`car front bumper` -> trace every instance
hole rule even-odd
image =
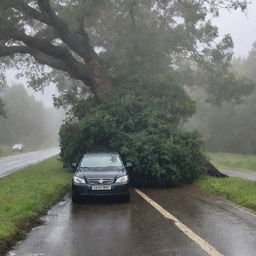
[[[72,183],[72,195],[75,196],[118,196],[122,196],[129,195],[130,191],[130,187],[129,183],[121,184],[114,184],[116,183],[110,184],[111,188],[111,190],[92,190],[92,187],[96,185],[84,184],[76,184]]]

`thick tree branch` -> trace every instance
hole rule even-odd
[[[38,5],[42,13],[47,17],[50,22],[50,23],[59,33],[63,33],[70,32],[69,29],[68,24],[65,22],[59,17],[57,15],[51,6],[49,2],[49,0],[37,0]]]
[[[86,83],[89,84],[91,83],[90,78],[87,74],[86,70],[84,68],[75,66],[68,65],[64,62],[60,60],[53,57],[47,55],[41,52],[35,50],[31,50],[30,54],[31,54],[38,63],[45,65],[47,65],[58,70],[67,72],[72,78],[76,79],[81,80]]]
[[[20,41],[27,45],[44,53],[48,55],[69,63],[72,65],[73,64],[79,65],[79,64],[72,55],[66,47],[62,46],[55,46],[48,41],[44,39],[40,38],[40,39],[35,37],[29,36],[24,33],[20,31],[16,31],[12,36],[13,39]]]
[[[27,4],[24,0],[6,0],[9,7],[18,10],[24,14],[24,19],[31,18],[41,22],[53,29],[53,37],[48,38],[39,33],[34,36],[28,36],[25,32],[18,29],[10,21],[10,30],[6,30],[4,34],[0,34],[0,40],[14,40],[22,42],[31,49],[29,53],[41,64],[46,64],[54,68],[68,72],[72,77],[80,80],[91,87],[96,97],[99,102],[109,99],[109,95],[113,95],[111,83],[103,74],[101,60],[90,43],[88,34],[82,25],[77,31],[73,29],[60,17],[57,14],[51,5],[49,0],[37,0],[39,10],[35,9]],[[50,38],[59,38],[64,42],[65,46],[56,46],[51,43],[52,39]],[[84,63],[79,61],[73,56],[72,51],[81,57],[84,61]]]
[[[51,27],[48,26],[44,29],[42,29],[34,36],[39,39],[44,39],[51,43],[53,40],[58,39],[58,37]]]
[[[75,52],[83,58],[85,62],[89,61],[96,58],[98,56],[89,42],[89,37],[87,32],[80,26],[78,33],[75,31],[71,31],[68,24],[59,17],[55,12],[51,6],[48,0],[37,0],[37,2],[41,12],[40,12],[26,4],[21,0],[12,0],[10,4],[12,6],[16,9],[22,12],[26,15],[54,28],[58,35],[62,40],[64,42]]]
[[[83,27],[79,26],[79,33],[76,33],[76,31],[71,31],[69,25],[58,16],[50,5],[49,0],[37,0],[40,10],[46,15],[47,15],[51,25],[58,33],[60,37],[72,50],[78,54],[83,58],[85,62],[89,61],[98,57],[98,56],[89,42],[89,38],[88,34]]]
[[[114,95],[110,81],[102,75],[102,66],[101,61],[98,55],[90,43],[88,34],[81,25],[78,33],[71,31],[68,24],[64,22],[61,18],[57,16],[55,12],[51,6],[48,0],[37,0],[40,10],[47,15],[53,27],[58,33],[63,42],[67,44],[71,49],[83,58],[87,66],[90,71],[91,77],[92,88],[96,97],[98,101],[105,101],[106,99],[111,97],[114,98],[113,94]]]
[[[91,79],[87,73],[88,73],[83,66],[74,65],[69,65],[61,60],[45,54],[46,53],[40,52],[40,51],[27,46],[10,46],[12,47],[4,46],[0,46],[0,57],[4,57],[16,54],[29,54],[34,57],[34,58],[38,63],[49,66],[56,69],[67,72],[70,76],[76,79],[84,81],[86,83],[91,83]]]
[[[0,46],[0,57],[4,57],[19,53],[23,54],[30,53],[30,49],[28,47],[24,46],[10,46],[12,47],[4,46]]]
[[[49,21],[46,16],[42,13],[33,8],[27,4],[24,3],[23,0],[8,0],[10,1],[9,5],[18,10],[22,12],[28,16],[35,19],[40,21],[50,26]]]

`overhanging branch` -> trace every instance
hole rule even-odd
[[[0,46],[0,57],[4,57],[19,53],[22,54],[30,54],[30,48],[25,46],[10,46],[12,47],[4,46]]]
[[[49,1],[50,0],[37,0],[40,11],[33,8],[21,0],[10,0],[9,5],[18,10],[22,12],[26,15],[47,25],[51,27],[55,30],[56,34],[56,38],[58,37],[72,50],[83,58],[85,62],[92,61],[90,60],[99,57],[89,42],[89,38],[88,34],[83,27],[80,26],[78,34],[77,31],[72,31],[67,23],[60,17],[56,14]]]
[[[82,26],[79,27],[79,33],[75,33],[78,31],[71,31],[71,30],[68,24],[61,18],[56,14],[49,2],[49,0],[37,0],[37,2],[42,13],[43,12],[47,16],[50,22],[50,25],[56,30],[63,42],[67,44],[70,48],[71,49],[83,58],[85,62],[92,61],[90,60],[99,57],[90,44],[89,40],[89,36],[88,34]]]
[[[26,46],[0,46],[0,57],[4,57],[13,55],[18,54],[28,54],[32,56],[39,64],[47,65],[50,67],[63,71],[67,72],[70,76],[76,79],[84,81],[86,83],[91,83],[91,79],[89,75],[88,76],[88,71],[81,65],[74,65],[76,64],[69,65],[65,62],[59,59],[52,56],[50,56],[36,49]]]
[[[14,8],[22,12],[30,17],[31,17],[44,23],[50,26],[49,21],[46,16],[42,13],[33,8],[27,4],[24,3],[23,0],[11,0],[9,4]]]

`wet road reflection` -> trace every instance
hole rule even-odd
[[[63,201],[52,208],[44,218],[45,224],[32,230],[25,241],[22,242],[9,254],[15,256],[79,256],[130,255],[144,255],[163,256],[167,255],[186,256],[200,256],[207,255],[202,249],[177,228],[172,222],[166,219],[137,194],[132,191],[132,199],[130,204],[110,199],[87,200],[78,204],[72,204],[69,195]],[[239,256],[256,256],[256,215],[239,209],[228,203],[216,197],[200,193],[191,187],[179,189],[155,190],[146,189],[142,190],[148,195],[212,245],[224,255]]]
[[[63,202],[55,206],[44,219],[46,224],[33,230],[28,236],[26,240],[18,245],[16,250],[11,251],[9,255],[26,256],[33,256],[38,255],[43,256],[62,255],[73,256],[90,255],[90,256],[109,255],[177,255],[181,256],[186,255],[197,256],[206,255],[202,250],[183,234],[171,223],[165,219],[153,209],[141,198],[136,194],[132,192],[132,199],[130,204],[104,199],[105,200],[88,201],[72,205],[71,200],[68,198]]]
[[[256,256],[256,214],[225,201],[216,196],[200,192],[192,187],[188,187],[186,188],[168,190],[170,189],[154,190],[143,190],[154,200],[155,200],[167,210],[171,212],[185,224],[191,228],[195,232],[210,243],[213,246],[225,255],[238,256]]]

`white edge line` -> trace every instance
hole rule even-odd
[[[141,191],[137,189],[134,189],[136,193],[137,193],[153,207],[159,212],[166,218],[173,221],[176,226],[186,235],[198,245],[206,252],[211,256],[225,256],[222,254],[218,251],[205,240],[198,235],[188,227],[180,221],[173,215],[167,211]]]

